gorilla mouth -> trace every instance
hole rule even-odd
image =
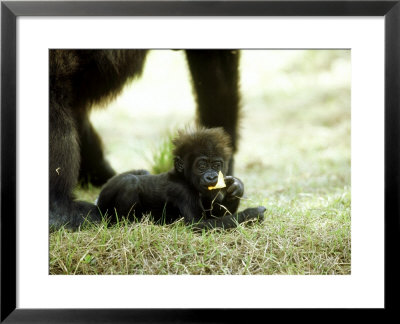
[[[212,191],[208,188],[211,187],[213,187],[217,185],[217,181],[213,182],[202,182],[200,185],[201,189],[205,191],[206,192]]]
[[[225,188],[226,186],[223,175],[221,171],[219,171],[217,183],[214,185],[209,186],[208,189],[209,190],[211,190]]]

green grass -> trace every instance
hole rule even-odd
[[[267,208],[265,220],[262,224],[244,224],[233,230],[195,233],[183,225],[182,221],[163,226],[155,225],[147,218],[138,223],[130,223],[123,220],[117,225],[108,228],[104,224],[90,224],[84,229],[74,232],[61,229],[50,235],[50,274],[217,274],[284,274],[347,275],[351,273],[351,194],[350,117],[350,51],[270,51],[266,53],[250,51],[243,53],[241,78],[243,114],[239,149],[235,156],[235,175],[245,183],[245,194],[240,209],[262,205]],[[176,129],[175,125],[186,125],[192,108],[186,108],[187,98],[181,110],[169,110],[163,116],[157,108],[152,112],[146,105],[145,113],[134,109],[130,118],[130,108],[121,108],[124,98],[114,108],[114,114],[106,113],[104,120],[93,115],[93,120],[103,137],[108,157],[119,172],[131,169],[144,168],[156,173],[169,169],[171,162],[170,129]],[[80,199],[95,201],[100,188],[91,187],[87,189],[77,188],[76,194]],[[155,80],[148,81],[145,70],[141,91],[163,93],[162,89],[155,89]],[[171,65],[175,74],[179,74],[180,66]],[[110,118],[114,118],[119,127],[111,126]],[[137,98],[132,95],[132,106],[138,105]],[[165,68],[165,60],[155,59],[161,66]],[[179,82],[187,85],[187,80],[175,81],[180,90]],[[179,55],[179,51],[164,55]],[[135,122],[138,113],[142,119]],[[178,97],[186,98],[182,91]]]
[[[158,146],[154,149],[153,149],[151,162],[152,166],[151,171],[152,174],[158,174],[169,171],[173,165],[173,158],[172,151],[173,147],[172,140],[177,132],[168,132],[166,137],[162,139]]]
[[[107,228],[104,224],[91,226],[87,229],[73,233],[61,229],[51,236],[50,268],[52,274],[232,274],[350,274],[350,192],[345,193],[333,195],[321,200],[305,196],[300,200],[285,201],[269,207],[263,224],[241,225],[237,229],[226,231],[215,230],[202,233],[195,233],[185,226],[182,221],[169,225],[160,226],[152,224],[148,219],[138,223],[130,223],[124,220],[117,225]]]
[[[217,274],[350,274],[350,192],[330,196],[324,199],[317,199],[305,196],[301,200],[279,203],[274,207],[269,206],[264,224],[242,225],[236,229],[228,231],[211,231],[200,234],[193,232],[180,221],[170,225],[159,226],[151,223],[147,218],[139,223],[130,223],[123,220],[117,225],[106,229],[105,224],[91,226],[87,229],[73,233],[61,229],[51,236],[50,268],[52,274]]]

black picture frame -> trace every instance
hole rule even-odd
[[[398,259],[398,239],[400,231],[400,174],[399,170],[400,160],[400,64],[400,0],[390,1],[276,1],[254,1],[85,1],[80,2],[50,1],[29,1],[23,2],[5,1],[1,3],[1,318],[1,322],[10,323],[81,323],[174,322],[178,323],[207,322],[237,322],[243,316],[256,319],[266,317],[265,310],[216,309],[212,310],[179,309],[95,309],[16,309],[16,303],[16,166],[16,18],[20,16],[384,16],[385,20],[385,165],[385,217],[385,310],[393,310],[397,307],[395,295],[399,286],[399,277],[392,260]]]

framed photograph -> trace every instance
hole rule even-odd
[[[391,255],[396,255],[399,233],[399,109],[400,1],[64,1],[35,2],[3,1],[1,5],[1,319],[5,323],[34,322],[235,322],[238,315],[262,316],[270,309],[330,308],[339,309],[394,309],[394,300],[390,297],[399,283]]]

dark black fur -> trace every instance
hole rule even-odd
[[[141,171],[131,171],[116,176],[109,180],[103,188],[98,199],[98,206],[102,213],[110,216],[111,222],[115,222],[117,218],[126,217],[133,217],[140,219],[143,213],[150,213],[156,222],[170,223],[183,216],[185,224],[194,224],[196,229],[221,228],[232,228],[245,221],[255,219],[263,220],[264,207],[249,208],[244,211],[237,213],[240,201],[244,191],[244,185],[240,179],[226,175],[232,152],[230,136],[220,128],[212,129],[202,129],[195,132],[181,132],[174,141],[174,156],[175,166],[171,171],[157,175],[151,175]],[[222,189],[208,190],[208,186],[214,186],[217,182],[219,170],[223,173],[227,187]]]
[[[50,86],[50,161],[49,165],[50,205],[50,227],[55,228],[64,225],[74,228],[80,227],[85,218],[95,221],[101,218],[94,204],[75,200],[72,191],[80,178],[84,182],[91,182],[96,185],[104,184],[115,172],[104,157],[100,138],[91,124],[88,117],[91,107],[95,104],[106,105],[121,92],[125,84],[141,74],[147,53],[147,50],[49,50]],[[234,148],[236,148],[236,133],[239,103],[238,86],[238,67],[239,55],[238,51],[222,50],[186,50],[187,56],[198,104],[198,122],[206,127],[222,126],[232,138]]]

